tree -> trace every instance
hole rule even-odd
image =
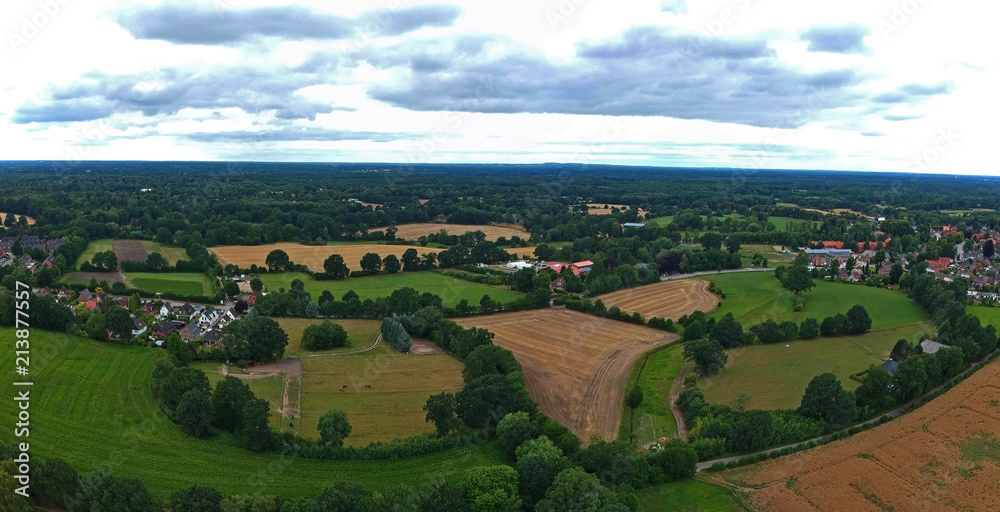
[[[95,471],[84,476],[81,480],[74,510],[95,512],[102,511],[157,512],[162,508],[154,502],[148,490],[139,479],[113,476],[101,471]]]
[[[773,320],[769,319],[758,327],[757,336],[762,343],[769,344],[784,341],[783,333],[779,325]]]
[[[348,340],[348,335],[345,329],[340,325],[327,320],[319,324],[310,325],[304,329],[302,339],[302,345],[309,350],[315,351],[324,350],[345,346]]]
[[[420,295],[415,289],[408,287],[405,287],[394,290],[386,300],[386,305],[387,309],[391,314],[398,315],[413,315],[421,308]]]
[[[894,379],[893,375],[884,369],[871,364],[862,384],[855,391],[856,403],[858,407],[867,407],[873,412],[879,411],[887,405],[889,400],[889,388],[892,384]]]
[[[715,323],[709,331],[709,339],[718,342],[723,348],[733,348],[741,346],[745,343],[745,335],[741,324],[734,319],[730,312],[719,321]]]
[[[514,456],[516,448],[526,441],[537,437],[539,433],[538,428],[531,420],[529,416],[526,412],[521,411],[508,414],[498,423],[496,433],[499,445],[509,456]]]
[[[850,334],[859,334],[867,332],[871,329],[872,322],[865,308],[859,304],[851,307],[847,313],[847,323],[846,332]]]
[[[514,511],[520,510],[521,502],[518,495],[518,475],[512,467],[504,465],[474,467],[466,472],[462,487],[472,512]]]
[[[635,409],[640,406],[643,400],[643,391],[641,387],[637,384],[635,384],[626,397],[626,405],[631,409]]]
[[[402,265],[402,270],[405,272],[418,271],[420,264],[420,258],[417,250],[413,248],[408,248],[403,254],[401,259]]]
[[[904,272],[902,265],[896,263],[892,265],[889,274],[889,284],[899,284],[900,279]]]
[[[348,420],[346,412],[338,410],[331,410],[322,416],[318,423],[318,429],[323,443],[341,446],[344,440],[351,433],[352,428]]]
[[[365,254],[360,261],[360,265],[363,271],[373,274],[377,274],[381,270],[382,264],[382,258],[376,253],[371,252]]]
[[[401,269],[401,265],[399,259],[394,254],[389,254],[383,259],[382,264],[384,270],[389,273],[392,274],[398,273]]]
[[[167,261],[160,253],[156,252],[152,252],[147,256],[146,265],[147,269],[154,272],[160,271],[164,269],[169,266]]]
[[[171,493],[170,502],[174,512],[224,512],[220,504],[223,498],[222,494],[216,489],[209,487],[204,487],[195,485],[187,489],[179,489]]]
[[[140,297],[138,293],[135,293],[129,297],[129,311],[134,314],[138,314],[141,315],[141,308],[142,302]]]
[[[168,353],[174,356],[177,360],[180,366],[186,366],[193,360],[195,355],[188,346],[186,342],[182,340],[179,334],[175,331],[169,335],[164,345]]]
[[[718,342],[710,340],[692,340],[685,344],[683,352],[685,359],[693,361],[707,374],[720,371],[725,365],[728,360],[728,355],[724,352],[722,347]]]
[[[341,255],[337,254],[332,254],[324,261],[323,266],[325,273],[333,279],[343,279],[348,277],[350,271]]]
[[[801,414],[807,417],[822,418],[826,417],[831,407],[843,390],[841,383],[833,373],[824,373],[813,378],[807,386],[799,410]]]
[[[284,251],[279,249],[276,249],[269,252],[265,259],[265,263],[269,270],[272,272],[284,270],[288,265],[290,261],[288,254]]]
[[[427,412],[425,420],[434,424],[439,437],[443,437],[458,429],[462,425],[456,416],[457,403],[454,395],[450,393],[444,392],[429,397],[422,409]]]
[[[995,245],[992,239],[988,239],[983,245],[983,255],[987,260],[991,259],[995,254]]]
[[[31,490],[40,504],[52,505],[66,509],[75,497],[79,486],[80,478],[76,470],[60,458],[51,457],[42,461],[36,461],[31,470]],[[4,510],[17,510],[12,508],[0,508]],[[7,488],[1,490],[6,493]],[[5,504],[0,500],[0,505]],[[4,473],[0,469],[0,474]]]
[[[810,290],[814,285],[811,274],[805,266],[794,265],[784,273],[781,282],[784,288],[796,294]]]
[[[170,370],[168,375],[157,391],[157,396],[169,414],[173,413],[185,393],[194,390],[208,394],[211,390],[207,376],[203,371],[190,367],[179,367]]]
[[[926,357],[909,357],[899,363],[895,374],[896,382],[893,389],[895,397],[900,403],[904,403],[920,395],[923,391],[928,379],[924,361]]]
[[[489,344],[478,346],[469,353],[465,360],[465,364],[462,372],[464,381],[467,383],[481,376],[489,374],[506,375],[516,371],[521,371],[521,367],[511,351],[496,345]]]
[[[106,328],[110,330],[113,337],[123,341],[129,341],[132,337],[131,332],[133,328],[133,321],[129,312],[125,308],[115,305],[110,308],[105,318],[106,324]]]
[[[175,412],[176,421],[190,434],[201,438],[208,437],[213,433],[214,413],[214,408],[208,394],[201,390],[187,391],[182,397]]]
[[[596,476],[588,473],[579,467],[571,467],[560,472],[556,477],[542,500],[537,503],[536,512],[573,512],[585,510],[591,512],[629,512],[629,508],[622,504],[614,492],[602,485]]]
[[[748,451],[754,451],[765,447],[771,443],[774,435],[773,419],[770,412],[762,410],[751,410],[742,414],[735,424],[730,440],[734,450],[739,452]]]
[[[231,279],[223,279],[223,290],[226,296],[231,298],[237,296],[240,292],[239,287],[237,283]]]
[[[513,384],[503,376],[492,374],[477,377],[456,394],[456,413],[464,424],[472,428],[480,428],[489,427],[496,418],[501,418],[510,412],[532,409],[536,406],[522,386]]]
[[[261,293],[264,287],[263,282],[259,277],[255,277],[250,280],[251,291],[256,294]]]
[[[420,510],[427,511],[470,512],[469,506],[465,499],[463,490],[456,485],[449,482],[438,482],[431,485],[420,497]]]
[[[839,314],[825,318],[820,326],[820,332],[824,337],[839,336],[845,333],[847,321],[845,315],[841,314]]]
[[[820,325],[816,319],[810,317],[803,321],[799,328],[799,336],[803,339],[813,339],[820,335]]]
[[[707,250],[720,250],[723,242],[723,238],[721,234],[709,232],[702,235],[700,240],[703,247]]]
[[[252,398],[245,403],[242,413],[242,424],[237,436],[243,441],[244,447],[251,451],[262,452],[271,448],[274,441],[272,433],[268,424],[270,413],[270,406],[266,399]]]
[[[846,390],[841,390],[835,397],[833,402],[828,409],[825,417],[828,427],[831,431],[840,429],[852,423],[857,418],[857,412],[855,394]]]
[[[255,397],[248,385],[238,378],[231,376],[227,376],[217,383],[211,399],[215,412],[215,428],[236,433],[243,425],[243,414],[247,403]]]
[[[515,450],[517,462],[515,468],[519,476],[519,493],[527,510],[532,510],[537,502],[544,497],[546,491],[560,472],[572,466],[570,461],[556,445],[546,436],[542,435],[536,439],[526,441]]]
[[[741,250],[741,246],[742,240],[737,236],[730,236],[726,239],[725,244],[727,249],[732,255],[737,253]]]
[[[259,362],[274,362],[281,358],[288,343],[288,337],[277,322],[272,319],[261,316],[253,316],[242,320],[233,321],[223,329],[222,341],[227,357],[231,360],[253,359]]]
[[[669,481],[673,481],[693,477],[697,469],[698,454],[694,448],[689,444],[674,440],[662,445],[661,450],[652,455],[650,459],[650,463],[660,468]]]

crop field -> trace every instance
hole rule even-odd
[[[513,236],[518,236],[525,240],[531,235],[524,230],[511,227],[488,225],[474,225],[439,223],[414,223],[397,225],[396,238],[406,240],[416,240],[422,236],[438,233],[443,229],[450,235],[461,235],[467,232],[483,231],[486,235],[487,240],[494,241],[500,237],[505,237],[509,239]],[[385,231],[386,227],[370,228],[368,232]]]
[[[126,278],[131,280],[138,289],[148,292],[161,293],[173,293],[185,295],[211,295],[211,286],[206,276],[199,273],[152,273],[132,272],[125,274]]]
[[[151,391],[151,374],[159,351],[143,347],[114,345],[68,335],[32,330],[32,377],[37,398],[32,407],[32,457],[61,457],[82,473],[101,469],[117,475],[140,478],[160,500],[173,490],[190,487],[192,481],[216,488],[224,494],[246,493],[248,481],[261,493],[291,496],[316,496],[322,487],[331,481],[354,481],[374,490],[384,490],[405,483],[423,487],[438,479],[458,481],[467,468],[503,463],[504,457],[494,445],[479,445],[420,457],[380,461],[332,461],[299,459],[271,453],[258,454],[219,442],[191,438],[168,420],[154,400]],[[14,407],[0,408],[0,422],[12,426],[16,421]],[[12,356],[0,359],[0,372],[12,375],[14,363]],[[7,396],[14,396],[11,378],[0,384],[0,392]],[[13,328],[2,328],[0,338],[13,339]],[[4,442],[14,441],[10,430],[1,435]],[[277,466],[282,471],[266,471]]]
[[[630,434],[634,434],[634,445],[642,446],[655,441],[661,437],[676,438],[678,433],[676,421],[670,408],[669,396],[675,378],[685,363],[682,352],[684,346],[678,344],[656,349],[638,359],[629,375],[624,389],[626,393],[638,384],[643,391],[643,400],[635,412],[623,404],[619,439],[629,439]]]
[[[861,335],[797,340],[777,344],[755,345],[725,350],[729,357],[726,367],[718,373],[700,379],[698,385],[708,402],[728,404],[744,390],[754,394],[747,407],[763,409],[778,409],[797,408],[810,380],[819,374],[829,372],[835,374],[847,390],[858,388],[859,383],[847,377],[852,374],[865,370],[872,364],[879,365],[887,358],[892,348],[900,338],[906,338],[912,342],[923,339],[935,331],[932,323],[923,323],[885,329]]]
[[[112,250],[112,240],[105,239],[103,240],[99,240],[91,241],[86,248],[80,255],[75,263],[75,268],[79,268],[80,264],[91,261],[94,255],[99,252],[104,252]]]
[[[78,283],[89,284],[92,279],[96,279],[97,282],[106,281],[110,284],[117,282],[125,282],[121,274],[116,272],[76,272],[68,274],[63,277],[63,281],[70,283]]]
[[[485,294],[497,301],[506,302],[520,298],[521,294],[502,287],[490,286],[430,272],[412,272],[336,280],[316,281],[304,273],[284,272],[285,273],[262,274],[260,278],[269,291],[273,291],[282,288],[289,290],[294,279],[301,279],[305,285],[305,290],[311,294],[314,300],[318,300],[324,290],[329,290],[338,300],[351,289],[363,300],[389,296],[394,290],[406,287],[412,288],[421,293],[427,292],[440,296],[445,305],[454,306],[464,299],[476,306]]]
[[[721,306],[713,315],[718,318],[730,312],[747,328],[770,319],[780,322],[787,320],[798,322],[811,317],[820,321],[828,316],[847,312],[855,303],[864,306],[872,320],[873,330],[928,321],[929,316],[919,305],[898,291],[864,286],[834,283],[817,280],[813,289],[802,294],[805,304],[803,311],[794,313],[794,296],[782,288],[780,283],[771,272],[747,272],[702,276],[698,278],[714,282],[726,296]]]
[[[118,240],[103,239],[91,241],[75,262],[75,269],[85,261],[91,261],[95,253],[114,250],[119,261],[126,259],[137,259],[144,262],[149,253],[158,252],[166,259],[169,265],[175,265],[179,259],[188,259],[183,249],[165,246],[154,241]],[[140,244],[145,251],[145,256],[138,258],[138,247],[134,244]],[[119,247],[123,248],[126,251],[119,251]]]
[[[659,224],[664,225],[669,224],[673,219],[674,215],[669,215],[667,216],[662,216],[646,220],[645,222],[650,223],[655,222]],[[740,219],[744,217],[738,213],[730,213],[720,217],[723,219],[730,218]],[[703,220],[707,220],[708,216],[702,214],[701,216]]]
[[[548,309],[457,319],[462,327],[478,327],[488,329],[496,334],[494,343],[512,351],[523,367],[528,392],[540,405],[540,410],[566,426],[586,442],[594,435],[611,442],[618,435],[624,384],[636,358],[650,350],[678,339],[677,335],[641,326],[619,322],[560,308]]]
[[[360,270],[360,260],[368,252],[378,253],[382,259],[392,253],[400,258],[407,249],[414,248],[421,255],[432,252],[439,252],[438,249],[428,247],[381,244],[345,244],[313,246],[287,242],[254,246],[220,246],[207,249],[218,256],[219,262],[225,265],[231,263],[243,268],[247,268],[254,264],[264,267],[266,257],[272,250],[279,249],[286,252],[293,263],[305,265],[314,271],[323,272],[323,262],[332,254],[340,254],[350,270]]]
[[[285,351],[285,357],[300,356],[304,357],[326,355],[344,355],[357,352],[372,346],[379,334],[381,322],[377,320],[349,319],[332,319],[331,321],[342,326],[348,334],[349,341],[347,346],[328,350],[315,352],[304,348],[301,344],[303,333],[306,327],[326,321],[321,319],[289,318],[273,318],[289,336],[289,341]],[[383,350],[377,353],[385,353]]]
[[[725,481],[754,490],[745,496],[755,509],[766,510],[826,511],[906,511],[913,510],[980,511],[1000,509],[1000,495],[996,491],[1000,475],[1000,386],[1000,364],[993,362],[943,395],[914,411],[883,425],[822,447],[720,474]]]
[[[699,310],[709,313],[716,309],[721,299],[708,290],[708,281],[697,279],[682,279],[678,280],[662,281],[651,284],[620,290],[597,297],[609,308],[616,306],[629,313],[638,312],[648,319],[654,316],[676,320],[695,311]]]
[[[120,269],[122,261],[128,260],[146,262],[148,255],[141,241],[131,240],[116,240],[112,242],[112,248],[118,260]]]
[[[0,224],[7,219],[8,212],[0,212]],[[28,225],[32,225],[36,223],[35,218],[27,216],[25,216]],[[23,215],[15,214],[15,219],[19,219]]]
[[[736,512],[746,510],[728,489],[695,478],[675,481],[642,489],[637,492],[638,502],[638,512],[659,512],[664,510],[664,504],[669,504],[669,510],[675,512]]]
[[[425,355],[401,354],[392,348],[378,355],[361,354],[357,357],[319,357],[303,359],[301,432],[304,437],[318,438],[317,424],[322,415],[333,409],[345,411],[353,430],[344,443],[353,446],[363,446],[375,441],[386,441],[435,431],[433,424],[425,421],[426,412],[421,409],[431,395],[443,392],[457,392],[463,388],[462,363],[452,356],[443,354]]]

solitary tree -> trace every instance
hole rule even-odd
[[[794,265],[784,273],[781,281],[784,288],[798,295],[801,292],[810,290],[814,285],[812,277],[808,269],[804,266]]]
[[[309,350],[317,351],[345,346],[348,340],[348,335],[345,329],[341,325],[328,321],[322,322],[324,323],[311,325],[304,329],[302,339],[302,345]]]
[[[408,248],[403,254],[401,260],[403,271],[408,272],[419,270],[420,258],[417,250],[413,248]]]
[[[630,409],[635,409],[641,405],[643,398],[643,391],[641,387],[636,383],[630,391],[626,398],[626,404]]]
[[[265,259],[265,263],[269,270],[270,271],[279,271],[284,270],[289,263],[290,260],[288,255],[284,250],[276,249],[270,252]]]
[[[443,437],[454,431],[457,431],[461,424],[456,415],[456,411],[457,403],[454,395],[450,393],[445,392],[430,396],[423,407],[423,410],[427,412],[425,420],[434,424],[439,437]]]
[[[347,414],[343,411],[335,410],[331,410],[321,417],[318,424],[318,428],[323,443],[331,444],[335,446],[341,446],[345,438],[348,437],[352,430],[347,418]]]

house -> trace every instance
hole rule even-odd
[[[202,331],[196,322],[192,321],[182,327],[178,331],[182,339],[188,342],[196,341],[200,339],[202,335]]]
[[[211,329],[204,332],[202,338],[205,347],[210,348],[221,347],[222,333],[220,330],[215,329]]]
[[[895,374],[898,366],[897,362],[891,359],[889,359],[879,366],[891,374]]]
[[[196,311],[195,307],[188,303],[183,304],[185,305],[180,306],[177,310],[177,314],[189,317],[191,317]]]
[[[136,317],[133,321],[133,328],[131,332],[133,337],[138,336],[146,332],[147,328],[147,324],[142,318]]]
[[[153,314],[158,312],[158,310],[153,302],[154,301],[147,301],[142,304],[141,308],[144,314],[148,315]]]
[[[87,301],[93,300],[94,298],[93,294],[89,291],[90,290],[86,288],[81,291],[79,296],[80,300]]]
[[[184,322],[176,321],[167,321],[165,320],[160,322],[155,326],[153,328],[151,335],[154,338],[164,339],[177,330],[185,326]]]
[[[864,277],[864,273],[862,269],[858,268],[851,269],[850,278],[851,281],[860,281]]]
[[[924,339],[920,344],[921,349],[923,354],[934,354],[938,352],[941,348],[948,348],[948,346],[928,339]]]
[[[573,268],[570,264],[562,262],[547,262],[541,266],[540,270],[551,269],[556,273],[560,273],[563,268]]]
[[[107,294],[103,291],[97,293],[96,299],[98,302],[102,302],[107,299]]]
[[[890,273],[892,268],[892,264],[890,263],[886,263],[880,267],[878,271],[878,275],[881,276],[888,276]]]
[[[941,257],[935,260],[926,260],[930,268],[936,271],[941,271],[947,269],[950,265],[953,259],[946,257]]]
[[[43,261],[42,266],[45,268],[49,268],[51,269],[54,265],[54,257],[50,255],[50,256]]]
[[[221,310],[214,307],[210,307],[203,312],[200,318],[199,322],[202,327],[209,327],[216,323],[216,321],[220,318],[222,314]]]
[[[553,291],[559,290],[564,291],[567,285],[566,281],[561,276],[551,282],[550,286],[550,290]]]
[[[57,295],[59,299],[67,298],[73,293],[69,290],[67,286],[63,285],[60,289]]]
[[[173,309],[172,305],[168,302],[163,302],[158,312],[159,317],[165,317],[171,313]]]
[[[592,270],[593,262],[589,260],[582,260],[584,261],[579,261],[572,264],[573,269],[575,274],[579,275],[579,273],[588,273]]]
[[[225,311],[221,313],[218,319],[214,324],[214,327],[220,329],[224,327],[233,321],[238,319],[238,317],[231,309]]]
[[[826,249],[843,249],[844,242],[840,241],[813,241],[811,245],[818,245]]]
[[[515,270],[521,270],[527,268],[534,268],[534,264],[532,264],[522,260],[522,261],[509,262],[506,266],[508,269]]]
[[[98,304],[96,300],[90,300],[85,302],[85,306],[88,310],[93,311],[96,309],[97,305]]]
[[[45,296],[47,296],[51,294],[51,289],[47,286],[46,286],[39,290],[38,295]]]
[[[116,299],[115,299],[114,303],[118,306],[127,309],[129,309],[129,299],[126,297],[120,297]]]

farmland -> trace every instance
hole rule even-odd
[[[838,313],[846,313],[849,308],[856,304],[864,306],[872,320],[872,330],[924,322],[929,318],[926,312],[917,304],[901,292],[859,285],[853,285],[814,280],[815,286],[811,291],[801,294],[806,303],[802,312],[794,312],[794,296],[783,289],[772,272],[748,272],[703,276],[699,278],[714,282],[726,296],[721,306],[714,314],[718,319],[730,312],[747,327],[772,319],[776,321],[792,320],[798,322],[811,317],[819,320]]]
[[[982,325],[991,325],[1000,330],[1000,308],[976,306],[968,306],[965,311],[976,316],[980,319]]]
[[[318,299],[324,290],[329,290],[339,301],[346,292],[353,290],[362,300],[389,296],[394,290],[405,287],[411,287],[421,293],[427,292],[440,296],[446,306],[454,306],[464,299],[477,306],[483,295],[488,295],[495,300],[505,302],[518,299],[522,295],[504,288],[484,285],[430,272],[412,272],[339,280],[317,281],[303,273],[285,272],[283,273],[264,273],[260,277],[267,289],[273,291],[282,288],[287,290],[291,288],[291,282],[296,279],[302,280],[306,291],[312,294],[314,300]]]
[[[438,233],[443,229],[450,235],[461,235],[467,232],[484,231],[487,240],[494,241],[500,237],[505,237],[509,240],[513,235],[526,239],[531,235],[522,229],[501,226],[487,225],[474,225],[439,223],[415,223],[397,225],[396,238],[406,240],[417,240],[419,237]],[[369,232],[384,231],[386,227],[370,228]]]
[[[587,213],[593,215],[610,215],[612,207],[622,211],[628,210],[630,208],[628,205],[620,204],[598,203],[587,203],[588,208]],[[640,218],[644,217],[648,212],[640,208],[637,211]]]
[[[677,339],[676,335],[640,326],[618,322],[564,309],[550,309],[465,318],[457,320],[461,326],[486,328],[497,334],[494,343],[512,351],[523,367],[527,390],[540,405],[540,410],[566,426],[585,441],[595,436],[612,441],[618,433],[624,384],[635,360],[646,351]]]
[[[717,373],[700,379],[698,385],[708,402],[727,404],[743,391],[748,390],[754,395],[747,407],[765,409],[798,408],[806,386],[813,377],[826,372],[835,374],[846,389],[853,390],[860,384],[848,378],[851,374],[865,370],[871,364],[882,364],[899,338],[906,338],[912,342],[923,339],[934,332],[933,324],[924,323],[891,328],[855,336],[820,338],[790,341],[786,343],[747,346],[726,350],[730,358],[724,369]]]
[[[314,271],[323,272],[323,262],[332,254],[340,254],[350,270],[360,270],[360,261],[363,255],[370,252],[376,253],[383,257],[393,254],[400,258],[407,249],[414,248],[421,255],[432,252],[438,252],[438,249],[418,246],[377,244],[305,245],[287,242],[253,246],[221,246],[209,248],[209,251],[217,255],[220,263],[224,265],[232,263],[242,268],[247,268],[254,264],[264,267],[266,256],[273,250],[279,249],[286,252],[293,263],[305,265]]]
[[[626,312],[640,312],[646,319],[654,316],[674,320],[698,310],[708,313],[715,310],[721,299],[708,290],[708,281],[697,279],[663,281],[638,287],[627,288],[597,297],[609,308],[616,306]]]
[[[763,510],[856,510],[860,511],[913,510],[998,510],[1000,499],[995,491],[1000,474],[1000,443],[997,438],[1000,410],[997,404],[1000,399],[1000,364],[993,362],[943,395],[912,412],[883,425],[822,447],[774,460],[722,473],[720,477],[738,486],[754,488],[746,497],[755,508]]]
[[[28,224],[28,225],[32,225],[36,223],[35,217],[24,216]],[[8,212],[0,212],[0,223],[4,222],[7,218]],[[14,214],[16,219],[19,219],[24,215]]]
[[[106,281],[110,284],[117,282],[124,282],[123,276],[119,273],[115,272],[76,272],[65,275],[62,281],[69,283],[81,283],[89,285],[91,279],[95,279],[97,282]]]
[[[119,268],[121,268],[121,262],[127,260],[146,262],[148,255],[141,242],[134,240],[116,240],[112,242],[112,248],[119,262]]]
[[[336,319],[332,321],[340,325],[347,331],[349,340],[348,346],[318,352],[314,352],[303,348],[301,344],[303,333],[306,327],[323,322],[325,320],[315,319],[293,318],[274,318],[288,335],[289,341],[285,351],[285,357],[321,355],[340,355],[350,352],[357,352],[373,345],[380,331],[380,321],[374,320],[350,319]],[[386,352],[382,350],[376,353],[380,354]],[[386,345],[380,345],[383,349]]]
[[[218,489],[225,494],[246,493],[249,481],[257,492],[290,496],[315,496],[322,487],[332,481],[354,481],[374,490],[391,488],[402,483],[420,487],[439,479],[458,480],[468,467],[502,463],[502,455],[494,445],[478,445],[425,456],[383,461],[336,461],[308,460],[268,453],[259,454],[222,443],[196,439],[185,434],[164,415],[150,393],[153,365],[160,352],[149,348],[102,343],[78,337],[36,330],[32,331],[32,369],[37,401],[32,404],[32,456],[62,458],[83,473],[98,469],[142,480],[160,500],[173,490],[192,486],[192,482]],[[0,408],[0,422],[12,426],[16,421],[13,407]],[[0,373],[13,374],[14,358],[0,359]],[[1,392],[10,397],[14,392],[10,378],[0,385]],[[0,334],[3,339],[13,339],[13,329],[2,328]],[[262,478],[262,468],[281,467],[281,471],[267,473],[267,478]],[[177,471],[180,460],[184,471]]]
[[[671,388],[678,373],[685,364],[682,352],[683,348],[679,343],[656,349],[640,357],[629,375],[624,390],[629,390],[637,384],[643,391],[643,400],[634,413],[625,405],[622,406],[623,416],[621,425],[619,439],[629,439],[630,434],[634,434],[634,445],[641,446],[654,441],[661,437],[677,437],[677,423],[670,408],[669,397]]]
[[[126,252],[119,252],[117,247],[131,247],[131,244],[140,244],[145,250],[146,254],[156,252],[161,254],[170,266],[175,265],[179,259],[187,259],[184,249],[162,245],[157,242],[144,240],[140,241],[103,239],[99,240],[91,241],[75,262],[75,268],[79,268],[79,265],[86,261],[91,261],[94,255],[98,252],[103,252],[111,250],[115,251],[119,262],[125,259],[136,259],[133,257],[128,257],[130,253]]]
[[[646,488],[637,492],[639,504],[638,512],[658,512],[664,510],[663,505],[669,502],[671,511],[680,512],[735,512],[745,510],[732,493],[723,487],[707,483],[699,479],[687,479]]]
[[[211,286],[205,274],[195,273],[154,273],[132,272],[125,274],[126,281],[131,280],[135,287],[145,292],[160,293],[170,293],[184,295],[212,295]]]

